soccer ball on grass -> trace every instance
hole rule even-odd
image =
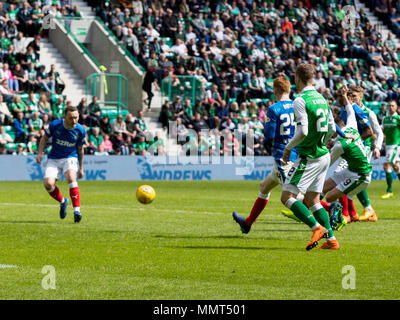
[[[143,204],[148,204],[152,202],[155,198],[156,194],[154,189],[151,186],[147,185],[142,185],[138,187],[136,193],[136,197],[139,202]]]

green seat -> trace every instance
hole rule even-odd
[[[335,44],[329,44],[328,47],[330,50],[335,50],[338,46]]]
[[[337,58],[337,60],[336,58],[337,62],[343,66],[345,66],[349,60],[348,58]]]
[[[7,149],[16,151],[17,147],[17,144],[15,143],[8,143],[5,145],[6,149]]]

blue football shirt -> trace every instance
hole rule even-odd
[[[295,133],[295,127],[293,103],[291,99],[287,101],[280,101],[272,105],[268,108],[267,115],[268,119],[265,125],[264,132],[264,136],[266,141],[273,141],[273,155],[277,164],[279,166],[283,156],[283,152],[286,146]],[[294,162],[297,158],[298,154],[298,148],[296,147],[291,151],[290,161]]]
[[[69,129],[65,128],[64,123],[64,119],[59,119],[52,121],[49,125],[48,130],[45,131],[46,136],[52,139],[52,148],[48,157],[48,158],[53,159],[58,159],[74,157],[78,158],[77,151],[77,147],[82,145],[85,143],[85,139],[86,133],[84,127],[78,123],[73,129]]]
[[[366,128],[370,126],[369,117],[367,113],[356,104],[353,104],[352,106],[354,110],[357,124],[358,131],[362,134]],[[343,120],[346,125],[347,123],[347,113],[345,107],[341,108],[340,116]]]

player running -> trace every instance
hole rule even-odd
[[[330,163],[330,155],[325,143],[333,134],[336,130],[332,113],[328,104],[320,93],[312,86],[316,68],[310,64],[300,64],[296,70],[295,80],[297,89],[300,93],[293,103],[294,111],[297,124],[297,128],[294,136],[284,150],[283,161],[288,162],[293,148],[299,146],[299,157],[289,172],[285,181],[281,198],[282,203],[294,213],[296,217],[309,226],[313,230],[311,240],[306,246],[306,250],[310,250],[315,247],[322,238],[327,238],[327,242],[319,248],[339,250],[339,244],[335,237],[330,223],[328,214],[320,203],[320,194],[323,190],[325,179]],[[304,194],[304,204],[296,198],[300,192]]]
[[[267,115],[268,119],[265,125],[264,134],[266,142],[273,141],[273,147],[274,167],[271,173],[261,182],[259,195],[255,202],[249,215],[246,219],[238,214],[237,212],[233,212],[233,218],[240,226],[242,233],[248,233],[252,225],[267,205],[270,195],[270,191],[278,185],[282,185],[290,168],[297,157],[297,148],[293,150],[287,163],[283,163],[282,159],[283,155],[283,151],[285,147],[294,134],[295,130],[293,102],[289,97],[290,93],[290,82],[284,77],[279,77],[273,80],[273,88],[275,97],[278,102],[268,108]]]
[[[392,174],[392,167],[400,180],[400,168],[399,164],[400,158],[400,115],[397,114],[397,102],[393,100],[389,102],[388,109],[389,114],[383,120],[383,129],[386,140],[386,158],[384,164],[385,176],[386,174],[387,188],[386,193],[380,197],[383,199],[387,199],[393,197],[392,186],[393,177]]]
[[[373,135],[373,131],[371,127],[368,114],[361,108],[363,95],[363,89],[359,87],[350,85],[351,91],[344,85],[341,89],[343,97],[346,100],[346,104],[342,105],[340,116],[343,120],[346,127],[351,127],[357,129],[363,140],[366,140]],[[358,216],[354,207],[353,200],[345,196],[341,197],[339,200],[342,205],[343,209],[342,213],[347,223],[361,220],[366,221],[369,219],[365,219],[366,213],[371,213],[369,218],[376,217],[375,212],[370,205],[366,191],[361,193],[359,197],[362,204],[366,204],[368,208],[361,217]],[[337,173],[347,168],[348,166],[347,162],[343,158],[339,163],[335,171]],[[350,124],[349,120],[349,114],[350,110],[349,105],[350,103],[355,115],[355,124],[352,119]],[[374,149],[374,155],[380,156],[379,151],[377,155]]]
[[[68,182],[70,195],[72,201],[74,212],[74,222],[79,223],[82,218],[80,211],[80,193],[77,181],[77,171],[79,179],[83,177],[83,157],[84,155],[83,146],[85,142],[85,129],[78,123],[79,113],[76,107],[70,106],[65,109],[64,115],[64,119],[58,119],[51,122],[40,142],[38,148],[37,163],[41,164],[43,151],[51,137],[51,142],[52,148],[48,156],[44,178],[44,186],[51,196],[60,203],[60,218],[64,219],[67,214],[68,199],[63,197],[56,184],[56,179],[60,179],[63,173]],[[79,172],[78,169],[78,160],[79,162]]]
[[[340,171],[335,171],[332,177],[325,181],[324,188],[324,192],[326,195],[326,199],[330,204],[345,195],[351,200],[353,196],[365,190],[369,184],[371,180],[372,167],[368,159],[368,155],[366,147],[358,131],[351,127],[346,127],[343,131],[354,136],[354,140],[342,138],[338,138],[330,152],[331,156],[331,166],[340,157],[347,161],[348,165],[347,167]],[[338,114],[335,118],[335,122],[342,128],[344,127],[344,123]]]
[[[372,133],[370,137],[365,136],[370,134],[369,130],[363,132],[365,138],[365,142],[368,158],[370,164],[373,156],[375,160],[380,158],[380,150],[382,147],[384,134],[380,126],[375,113],[370,109],[365,106],[362,102],[363,101],[364,89],[355,85],[351,84],[349,86],[350,91],[349,94],[354,102],[361,107],[362,110],[367,114],[371,129],[372,129]],[[357,197],[364,208],[363,214],[359,217],[359,221],[377,222],[377,215],[370,202],[368,194],[367,189],[365,189],[357,195]]]

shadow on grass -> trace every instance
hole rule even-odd
[[[282,240],[281,238],[263,237],[251,237],[253,236],[247,237],[249,236],[238,234],[240,235],[210,235],[206,236],[198,235],[176,235],[172,234],[170,235],[155,235],[151,236],[154,238],[165,239],[177,239],[190,240],[194,240],[199,239],[197,240],[208,239],[220,240],[227,239],[249,241],[257,240],[261,240],[265,241],[270,240]]]
[[[293,221],[293,222],[282,220],[282,222],[279,221],[281,220],[275,221],[262,220],[260,221],[255,222],[258,224],[271,224],[282,225],[280,224],[285,225],[301,225],[300,223],[296,222]],[[284,221],[286,222],[283,222]]]
[[[232,250],[263,250],[267,252],[270,251],[277,251],[281,250],[286,252],[288,251],[303,252],[304,250],[303,248],[299,248],[277,247],[267,247],[269,246],[264,247],[246,246],[248,247],[238,246],[210,246],[200,245],[198,246],[192,245],[190,246],[167,246],[168,248],[181,249],[203,249]]]
[[[257,247],[247,246],[249,247],[233,246],[196,246],[192,245],[194,246],[168,246],[169,248],[186,249],[220,249],[224,250],[228,249],[228,250],[232,249],[235,250],[287,250],[287,248],[267,247]]]
[[[277,230],[279,229],[259,229],[261,228],[252,230],[252,232],[306,232],[310,233],[310,230],[304,229],[295,229],[289,230],[283,229]]]
[[[151,237],[157,238],[176,239],[243,239],[243,235],[208,235],[204,236],[200,235],[178,235],[170,234],[164,235],[156,234],[158,235],[154,235]]]
[[[54,222],[50,221],[18,221],[2,220],[0,223],[11,224],[54,224]]]

